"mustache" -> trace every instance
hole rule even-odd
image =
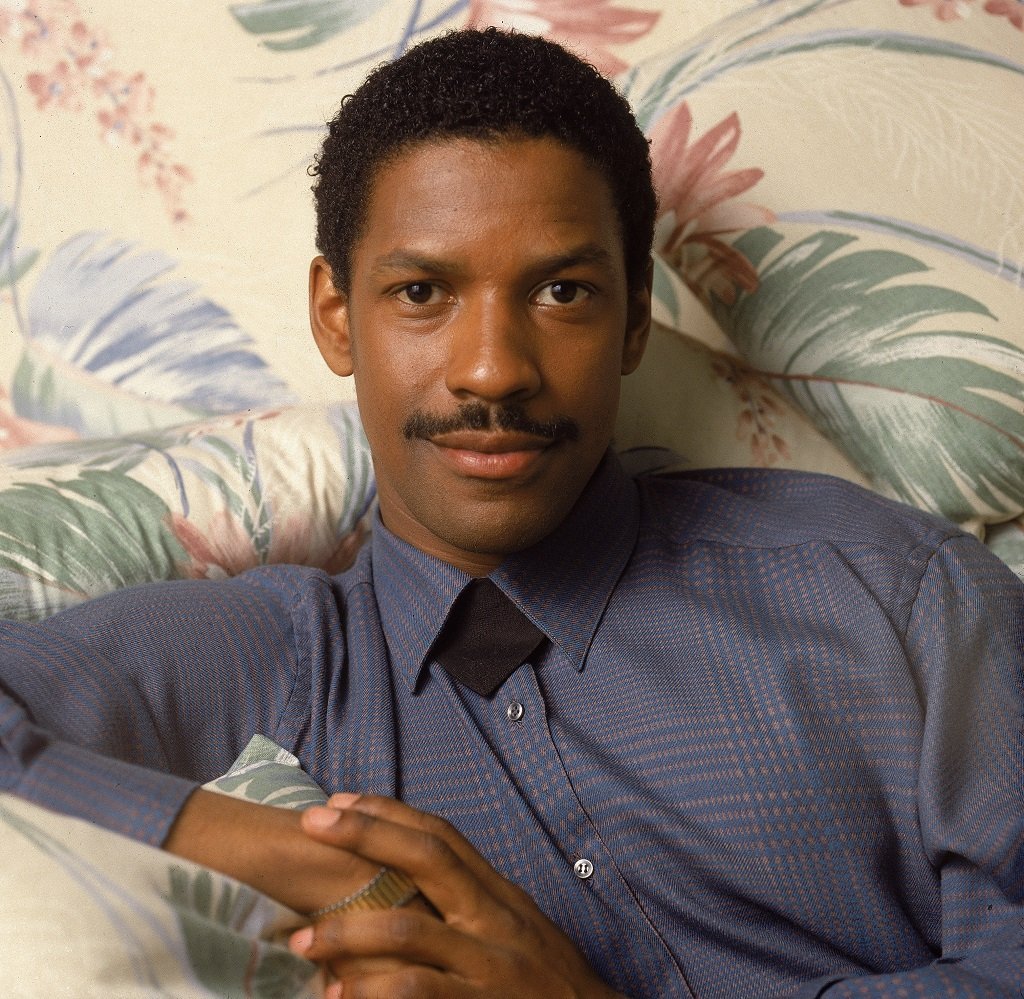
[[[488,431],[492,430],[513,431],[552,441],[576,441],[579,437],[579,425],[571,417],[559,416],[542,422],[529,417],[520,405],[504,405],[492,408],[482,403],[462,403],[454,413],[448,416],[439,416],[420,411],[413,412],[401,428],[406,439],[429,439],[435,436],[461,431]]]

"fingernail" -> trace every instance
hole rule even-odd
[[[333,808],[342,809],[349,808],[362,797],[360,794],[340,792],[332,795],[329,800],[328,804]]]
[[[340,814],[335,808],[317,806],[309,808],[305,813],[304,820],[311,826],[318,829],[325,829],[335,824],[340,819]]]
[[[324,999],[342,999],[343,995],[343,983],[340,981],[336,981],[327,986],[324,992]]]
[[[289,948],[296,954],[303,955],[307,952],[313,943],[314,935],[313,927],[305,927],[292,934],[289,940]]]

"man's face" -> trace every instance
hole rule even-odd
[[[594,471],[611,439],[621,377],[639,364],[649,323],[649,293],[628,294],[620,230],[607,181],[579,153],[552,139],[481,141],[460,139],[418,144],[381,168],[372,187],[363,234],[353,249],[349,295],[339,294],[321,257],[312,262],[310,286],[312,327],[322,354],[337,374],[354,373],[359,408],[373,455],[382,519],[392,532],[420,549],[476,574],[489,573],[505,555],[541,540],[564,519]]]

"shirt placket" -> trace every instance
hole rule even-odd
[[[594,881],[604,851],[587,817],[580,806],[553,742],[547,724],[547,707],[532,668],[527,665],[519,668],[501,688],[487,707],[487,723],[493,744],[505,766],[561,851],[566,869],[580,882],[580,890],[601,890],[605,872]]]
[[[592,821],[580,803],[549,728],[546,702],[532,666],[528,663],[518,668],[490,701],[477,700],[472,711],[502,765],[558,849],[571,896],[572,892],[593,893],[600,898],[601,906],[637,923],[637,934],[629,934],[635,946],[643,939],[647,948],[656,952],[644,962],[649,967],[671,965],[677,973],[671,994],[684,997],[691,995],[683,974],[664,940],[639,905]],[[591,924],[596,949],[606,954],[616,949],[607,939],[608,927],[596,921]],[[584,899],[580,909],[594,909]],[[561,658],[557,652],[550,653],[549,660]],[[622,929],[619,925],[615,935],[622,938]],[[563,662],[560,668],[572,668]]]

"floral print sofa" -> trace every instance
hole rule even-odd
[[[727,0],[711,4],[623,0],[553,0],[228,2],[187,11],[142,13],[109,0],[1,0],[0,303],[7,345],[0,354],[0,615],[35,618],[97,593],[152,578],[221,576],[282,559],[340,568],[359,545],[373,498],[372,474],[347,383],[330,380],[306,333],[304,287],[313,229],[306,166],[326,115],[369,68],[430,33],[465,24],[493,23],[546,34],[577,48],[617,81],[650,135],[661,209],[656,245],[656,325],[642,370],[627,380],[616,442],[634,466],[771,465],[836,473],[960,522],[1024,572],[1024,131],[1024,4],[1011,0]]]
[[[324,121],[370,67],[431,33],[489,22],[549,36],[576,48],[619,83],[650,137],[661,206],[656,243],[655,327],[642,369],[626,380],[616,444],[635,469],[747,464],[799,468],[843,476],[963,524],[1024,576],[1024,1],[1000,0],[227,0],[220,3],[140,6],[111,0],[0,0],[0,553],[0,616],[34,619],[108,590],[156,578],[219,578],[265,562],[294,561],[341,569],[364,539],[374,499],[373,473],[348,386],[327,374],[305,329],[305,271],[313,250],[308,165]],[[9,901],[23,882],[36,907],[0,914],[0,938],[46,933],[55,917],[79,919],[65,936],[84,994],[316,995],[317,981],[271,939],[295,923],[288,913],[213,873],[173,866],[164,855],[53,819],[0,795],[0,829]],[[235,792],[293,797],[294,764],[266,745],[226,781]],[[9,944],[3,957],[7,995],[42,995],[48,964]],[[45,912],[32,886],[50,877],[55,909]]]
[[[340,568],[360,544],[373,498],[372,474],[347,385],[328,376],[306,332],[304,289],[313,228],[306,166],[334,104],[373,65],[431,33],[466,24],[492,23],[545,34],[580,50],[619,83],[650,136],[661,208],[656,245],[656,325],[641,371],[626,380],[616,443],[636,468],[747,464],[805,468],[845,476],[961,523],[1024,572],[1024,131],[1024,3],[1006,0],[726,0],[711,4],[652,0],[538,0],[234,2],[150,13],[109,0],[0,0],[0,305],[7,343],[0,355],[0,614],[30,619],[107,590],[152,578],[221,576],[280,559]]]

